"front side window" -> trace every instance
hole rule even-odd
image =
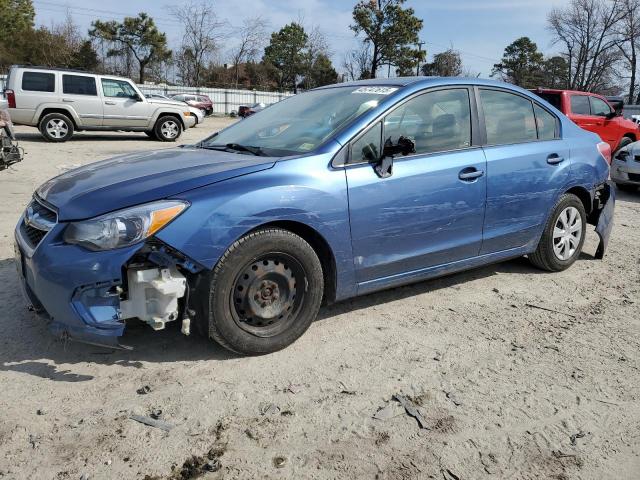
[[[538,133],[538,140],[551,140],[559,138],[557,124],[558,123],[556,117],[543,108],[538,105],[534,104],[534,108]]]
[[[484,114],[488,145],[503,145],[521,143],[537,140],[538,136],[532,102],[524,97],[504,91],[480,89],[480,98]]]
[[[22,79],[22,90],[25,91],[51,92],[55,92],[55,76],[53,73],[33,72],[24,72]]]
[[[135,98],[137,95],[137,93],[130,83],[121,80],[109,79],[101,79],[102,86],[104,97],[129,98]]]
[[[370,129],[352,144],[351,149],[351,154],[350,163],[374,163],[380,160],[381,156],[381,143],[382,125],[379,121],[375,126]]]
[[[233,144],[259,148],[262,154],[280,156],[311,152],[370,110],[375,108],[389,95],[399,88],[384,86],[355,86],[351,85],[319,89],[292,96],[263,110],[258,114],[249,116],[245,119],[210,137],[201,144],[203,148],[220,149]]]
[[[95,96],[97,95],[96,82],[94,77],[74,75],[69,75],[65,74],[63,77],[63,94],[90,95]]]
[[[572,113],[580,115],[590,115],[591,113],[590,108],[589,97],[584,95],[571,95],[571,109]]]
[[[611,114],[611,109],[610,105],[603,100],[596,97],[590,97],[592,115],[599,116],[607,116]]]
[[[397,143],[401,136],[412,140],[415,144],[416,155],[455,150],[469,147],[471,143],[471,116],[468,89],[452,89],[450,90],[440,90],[426,93],[409,100],[387,116],[384,121],[384,134],[385,142]]]

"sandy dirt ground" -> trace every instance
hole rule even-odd
[[[219,478],[416,479],[640,479],[640,194],[619,194],[614,233],[605,261],[595,261],[596,235],[590,230],[582,257],[569,271],[552,275],[535,270],[523,259],[352,300],[322,309],[318,320],[298,342],[282,352],[258,358],[238,358],[205,339],[181,336],[177,325],[157,333],[142,325],[128,330],[122,342],[135,347],[130,353],[71,343],[66,345],[49,336],[43,321],[25,309],[13,263],[13,227],[35,187],[63,169],[130,151],[167,147],[140,134],[80,134],[68,143],[56,145],[43,142],[35,130],[17,128],[27,155],[24,162],[0,174],[0,430],[0,479],[154,479]],[[187,132],[180,142],[193,142],[229,121],[209,118],[206,124]],[[169,432],[130,420],[131,414],[154,415],[174,427]],[[424,428],[393,399],[402,394],[418,408]]]

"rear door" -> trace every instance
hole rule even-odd
[[[534,244],[538,239],[543,226],[560,190],[567,184],[570,171],[570,150],[561,138],[559,119],[552,113],[525,96],[497,88],[478,88],[478,94],[481,116],[484,120],[487,144],[484,149],[487,160],[487,201],[481,254],[495,253]]]
[[[104,115],[103,125],[117,127],[144,127],[148,125],[151,115],[152,108],[149,103],[145,101],[144,97],[139,97],[138,93],[131,83],[125,80],[117,79],[102,78],[101,83]]]
[[[97,88],[96,77],[92,76],[62,73],[62,102],[70,106],[75,110],[83,126],[101,126],[103,123],[103,100],[99,97]]]

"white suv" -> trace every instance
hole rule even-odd
[[[119,77],[92,74],[78,71],[37,67],[12,66],[9,72],[5,91],[12,123],[38,127],[44,138],[52,142],[63,142],[71,138],[75,131],[89,130],[142,131],[151,137],[163,141],[175,141],[185,129],[195,125],[196,120],[184,103],[161,100],[147,99],[131,80]]]

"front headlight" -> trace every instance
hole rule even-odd
[[[94,251],[107,250],[130,246],[143,240],[157,232],[173,220],[189,206],[187,202],[175,200],[154,202],[125,209],[84,221],[70,223],[64,231],[64,242],[71,244],[77,244]]]

